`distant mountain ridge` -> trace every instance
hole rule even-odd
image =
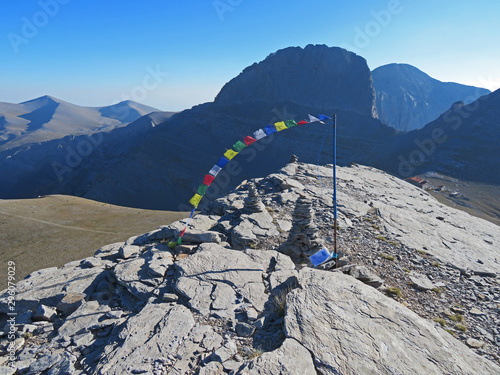
[[[19,146],[58,139],[68,135],[75,135],[90,134],[100,131],[108,131],[132,122],[145,115],[159,110],[152,107],[131,101],[124,101],[111,106],[99,107],[82,107],[47,95],[32,100],[17,104],[11,103],[0,103],[0,150],[12,149]]]
[[[376,105],[379,119],[386,124],[398,130],[409,131],[422,128],[428,123],[436,119],[455,102],[462,101],[468,104],[482,96],[491,93],[486,89],[449,82],[442,82],[431,77],[413,66],[406,64],[389,64],[377,68],[372,71],[373,82],[376,94]]]
[[[402,177],[406,177],[427,172],[438,172],[442,174],[463,180],[479,182],[496,185],[500,185],[500,177],[498,173],[500,164],[500,107],[500,89],[488,95],[483,96],[471,103],[456,102],[436,120],[428,124],[422,129],[403,134],[389,148],[385,154],[382,161],[377,161],[377,165]]]

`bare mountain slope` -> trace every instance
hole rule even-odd
[[[44,96],[39,98],[18,104],[8,103],[0,103],[0,151],[10,149],[24,145],[58,139],[68,135],[92,134],[98,131],[107,131],[127,124],[145,115],[158,110],[132,101],[125,101],[114,105],[103,107],[81,107],[50,96]]]
[[[486,89],[449,82],[442,82],[431,77],[417,68],[407,64],[389,64],[377,68],[371,72],[376,93],[376,103],[378,115],[382,122],[398,130],[407,131],[421,128],[438,117],[451,106],[454,102],[463,101],[468,104],[491,92]]]

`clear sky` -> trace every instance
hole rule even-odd
[[[79,105],[92,106],[109,105],[125,99],[132,99],[163,110],[181,110],[203,102],[212,101],[223,85],[246,67],[281,48],[314,44],[343,47],[365,57],[371,69],[394,62],[411,64],[437,79],[479,86],[492,90],[500,88],[500,22],[500,0],[465,1],[461,0],[359,0],[355,1],[335,0],[202,0],[180,1],[166,0],[118,1],[76,0],[24,0],[20,1],[2,1],[0,8],[0,102],[21,102],[47,94]]]

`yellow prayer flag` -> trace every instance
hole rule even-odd
[[[195,194],[189,201],[189,202],[193,207],[197,208],[202,198],[202,196],[198,194]]]
[[[280,121],[282,122],[277,122],[274,124],[277,131],[283,131],[281,130],[287,129],[287,127],[285,123],[286,122]]]
[[[236,156],[239,153],[231,149],[227,150],[224,154],[224,158],[225,157],[229,160],[230,160]]]

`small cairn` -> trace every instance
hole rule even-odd
[[[266,209],[264,205],[261,201],[258,194],[257,190],[254,184],[252,183],[248,183],[248,185],[249,193],[247,198],[245,198],[244,205],[246,206],[244,206],[247,211],[254,212],[262,212]]]
[[[312,207],[312,203],[311,199],[305,196],[300,196],[297,201],[293,216],[292,227],[289,238],[284,245],[284,252],[289,254],[294,258],[302,259],[307,258],[323,248],[323,245],[318,235],[317,227],[314,223],[314,213]]]
[[[292,154],[290,158],[290,162],[289,160],[290,163],[294,163],[298,162],[299,158],[296,155]]]

